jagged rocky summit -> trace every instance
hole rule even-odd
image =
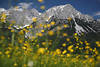
[[[41,24],[47,24],[51,22],[52,21],[53,21],[57,24],[56,25],[62,24],[66,24],[68,23],[67,18],[71,17],[72,19],[72,21],[70,23],[69,29],[73,29],[74,27],[74,32],[78,33],[80,36],[80,33],[84,32],[87,33],[91,33],[89,32],[95,33],[99,33],[100,31],[100,22],[98,20],[94,20],[93,17],[92,17],[88,15],[83,14],[77,10],[71,5],[69,4],[65,4],[67,5],[62,5],[53,7],[47,10],[43,13],[39,13],[36,9],[32,8],[33,9],[23,8],[22,6],[18,6],[18,9],[17,9],[13,7],[7,10],[6,10],[2,8],[0,9],[0,13],[5,12],[7,15],[7,19],[10,21],[14,20],[15,21],[16,21],[15,25],[13,26],[17,29],[21,29],[32,24],[33,23],[32,18],[35,17],[37,18],[37,22],[36,25]],[[39,31],[42,29],[38,29]],[[34,28],[33,30],[35,30]]]

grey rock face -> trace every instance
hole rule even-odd
[[[97,19],[98,22],[100,22],[100,19]]]
[[[32,20],[33,17],[35,17],[39,16],[39,12],[35,9],[29,9],[31,10],[23,9],[10,9],[9,12],[9,21],[13,21],[12,20],[16,21],[15,26],[17,28],[23,28],[30,25],[30,23],[31,25],[33,21]]]

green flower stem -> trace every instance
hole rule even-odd
[[[15,33],[13,31],[12,36],[12,40],[11,43],[13,47],[14,45],[14,41]]]

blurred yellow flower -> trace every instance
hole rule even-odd
[[[79,34],[75,33],[73,34],[76,36]]]
[[[91,48],[89,46],[85,46],[86,50],[87,49]]]
[[[8,28],[9,29],[11,29],[10,25]]]
[[[68,51],[66,50],[65,50],[61,53],[64,54]]]
[[[2,22],[6,22],[6,19],[5,18],[1,18],[0,21]]]
[[[8,55],[10,52],[11,51],[7,51],[4,53]]]
[[[52,31],[48,31],[48,35],[52,36],[53,34],[54,36],[54,32]]]
[[[21,29],[18,33],[18,34],[23,35],[24,33],[23,29],[22,31]]]
[[[68,35],[67,33],[63,33],[64,38],[65,36],[69,36]]]
[[[88,58],[89,58],[89,55],[86,55],[83,57]]]
[[[16,63],[14,63],[14,65],[15,67],[19,64]]]
[[[23,40],[22,39],[18,39],[18,41],[21,45],[23,42]]]
[[[47,28],[47,25],[45,23],[44,28]]]
[[[42,37],[44,35],[42,33],[38,33],[38,36]]]
[[[89,58],[89,62],[93,62],[94,60],[94,58]]]
[[[73,19],[70,17],[68,17],[67,20],[70,21]]]
[[[45,49],[43,48],[39,48],[37,51],[38,54],[44,54],[45,53]]]
[[[86,43],[87,46],[91,44],[87,43]]]
[[[2,54],[1,50],[0,52],[0,56]]]
[[[46,42],[42,42],[42,45],[45,46],[46,44]]]
[[[11,30],[11,32],[15,32],[15,30]]]
[[[68,54],[65,55],[68,57],[72,56],[68,53]]]
[[[35,17],[33,17],[32,20],[33,22],[37,22],[37,18]]]
[[[25,50],[28,49],[24,46],[21,48]]]
[[[5,22],[6,21],[6,17],[7,17],[5,13],[2,13],[1,16],[0,20],[1,22]]]
[[[69,42],[71,40],[68,38],[65,40]]]
[[[68,50],[71,52],[74,52],[74,50],[72,49]]]
[[[98,41],[96,41],[96,44],[100,44],[100,42]]]
[[[41,30],[41,32],[44,32],[44,30]]]
[[[22,66],[27,67],[27,65],[25,64]]]
[[[53,21],[49,24],[54,25],[56,23]]]
[[[38,0],[38,2],[42,3],[44,0]]]
[[[33,28],[32,24],[31,26],[30,24],[29,28]]]
[[[56,53],[57,55],[61,54],[61,50],[60,49],[56,49]]]
[[[100,61],[100,55],[96,57],[98,61],[99,60]]]
[[[5,36],[2,36],[0,37],[3,41],[5,38]]]
[[[40,9],[44,10],[45,8],[45,6],[43,5],[39,7],[41,8]]]
[[[52,26],[49,24],[47,24],[47,27],[50,28]]]
[[[39,44],[38,44],[35,46],[39,48]]]
[[[67,28],[69,26],[66,24],[64,24],[64,28]]]
[[[74,45],[70,45],[70,47],[69,45],[67,49],[72,52],[73,52],[73,48],[72,50],[73,46]]]
[[[100,44],[97,44],[97,47],[100,47]]]
[[[66,43],[63,43],[62,46],[65,47],[66,47]]]

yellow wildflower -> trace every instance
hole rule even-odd
[[[39,44],[38,44],[35,46],[39,48]]]
[[[1,39],[4,40],[5,38],[5,36],[1,36]]]
[[[5,54],[9,54],[10,52],[11,51],[6,51]]]
[[[44,0],[38,0],[38,2],[42,3]]]
[[[79,34],[75,33],[73,34],[76,36]]]
[[[68,51],[66,50],[65,50],[61,53],[64,54]]]
[[[68,53],[68,54],[65,55],[68,57],[72,56]]]
[[[69,45],[71,46],[68,46],[68,50],[71,51],[72,51],[73,45]]]
[[[94,58],[89,58],[89,62],[93,62],[94,60]]]
[[[1,22],[5,22],[6,20],[6,15],[7,14],[3,13],[2,12],[0,20]]]
[[[86,43],[87,46],[91,44],[87,43]]]
[[[98,61],[99,60],[100,61],[100,55],[96,57]]]
[[[64,28],[67,28],[69,26],[66,24],[64,24]]]
[[[25,65],[24,63],[24,67],[27,67],[26,63]]]
[[[65,40],[69,42],[71,40],[68,38]]]
[[[47,27],[50,28],[52,26],[49,24],[47,24]]]
[[[67,33],[63,33],[64,38],[65,36],[69,36],[68,35]]]
[[[8,28],[9,29],[11,29],[10,25]]]
[[[39,7],[41,8],[40,9],[44,10],[45,8],[45,6],[43,5]]]
[[[20,39],[17,41],[21,44],[24,42],[22,41],[24,40]]]
[[[98,41],[96,41],[96,44],[100,44],[100,42]]]
[[[52,31],[48,31],[48,35],[52,36],[53,34],[54,36],[54,32]]]
[[[73,19],[70,17],[68,17],[67,20],[70,21]]]
[[[37,18],[35,17],[33,17],[32,20],[33,22],[37,22]]]
[[[30,24],[29,28],[33,28],[32,24],[31,26]]]
[[[72,49],[68,50],[71,52],[74,52],[74,50]]]
[[[59,54],[57,55],[61,54],[61,50],[60,49],[56,49],[56,54]]]
[[[66,47],[66,43],[63,43],[62,46],[65,47]]]
[[[45,46],[46,44],[46,42],[42,42],[42,45]]]
[[[44,35],[42,33],[38,33],[38,36],[42,37]]]
[[[85,58],[88,58],[89,56],[90,55],[85,55]]]
[[[1,50],[0,52],[0,56],[2,54]]]
[[[100,47],[100,44],[97,44],[98,47]]]
[[[11,30],[11,32],[15,32],[15,30]]]
[[[25,50],[28,49],[24,46],[21,48]]]
[[[54,25],[56,23],[53,21],[49,24]]]
[[[91,47],[87,46],[84,48],[88,49]]]
[[[45,50],[44,48],[39,48],[37,51],[38,54],[44,54]]]
[[[22,29],[19,33],[18,31],[18,34],[23,35],[24,33],[24,31]]]
[[[41,32],[44,32],[44,30],[41,30]]]
[[[16,63],[14,63],[14,65],[15,67],[19,64]]]

